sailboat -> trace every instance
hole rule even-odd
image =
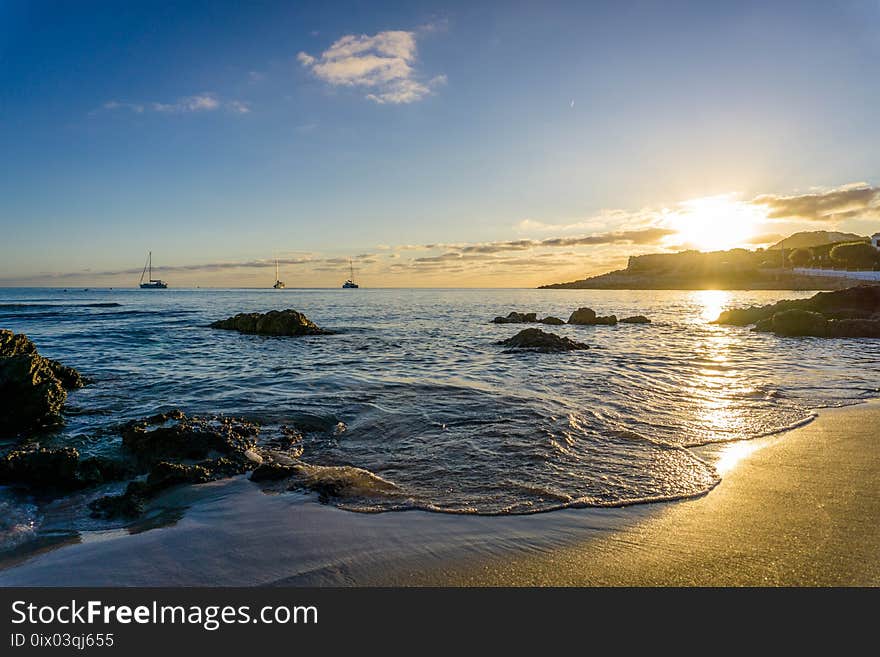
[[[159,279],[152,279],[152,275],[151,260],[152,252],[150,251],[148,256],[148,260],[141,275],[139,286],[142,289],[166,289],[168,286],[167,282]],[[144,278],[148,271],[149,272],[147,282],[144,282]]]
[[[353,281],[353,267],[352,262],[350,257],[350,278],[343,283],[342,288],[345,289],[355,289],[359,288],[358,284]]]
[[[278,261],[276,257],[275,262],[275,267],[276,273],[275,282],[273,285],[273,289],[285,289],[285,283],[279,279]]]

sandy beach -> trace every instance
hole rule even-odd
[[[9,563],[0,573],[0,585],[461,585],[570,586],[593,585],[880,585],[880,490],[879,401],[845,408],[824,410],[814,422],[784,434],[715,448],[703,456],[716,462],[724,480],[707,495],[693,500],[616,509],[573,509],[529,516],[485,517],[420,512],[361,514],[343,511],[298,494],[266,496],[243,477],[169,492],[163,503],[190,507],[175,524],[134,534],[124,531],[84,533],[78,540],[18,563]]]
[[[815,422],[786,434],[732,446],[721,464],[723,483],[702,498],[666,505],[661,513],[645,521],[576,546],[507,562],[496,560],[458,571],[450,570],[420,583],[466,585],[574,586],[599,585],[648,586],[875,586],[880,584],[880,432],[880,403],[874,402],[847,408],[823,410]]]

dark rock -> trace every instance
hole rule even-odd
[[[621,323],[638,324],[644,324],[651,323],[651,320],[645,316],[641,315],[637,315],[635,316],[627,317],[619,320]]]
[[[80,484],[78,476],[79,454],[75,448],[65,447],[56,449],[15,450],[7,453],[0,462],[0,483],[19,483],[49,488],[76,488]]]
[[[275,481],[287,478],[296,473],[297,469],[295,465],[290,464],[273,463],[264,463],[257,467],[250,475],[250,480],[255,482],[268,481]]]
[[[554,316],[549,316],[539,320],[540,323],[548,325],[563,325],[565,324],[564,320]]]
[[[753,306],[745,309],[734,309],[722,312],[714,323],[743,326],[771,318],[776,314],[788,310],[802,310],[820,313],[827,319],[871,319],[880,312],[880,286],[872,285],[861,285],[845,289],[828,292],[820,292],[807,299],[783,300],[776,303],[758,307]]]
[[[830,320],[828,323],[828,337],[834,337],[859,338],[880,338],[880,320],[874,319],[844,319],[842,320]]]
[[[101,457],[80,458],[79,451],[71,447],[37,448],[12,451],[0,458],[0,483],[18,483],[33,486],[45,491],[72,490],[124,479],[132,474],[131,470],[126,464]]]
[[[67,397],[66,390],[48,365],[47,360],[36,354],[32,353],[0,358],[0,431],[8,431],[14,433],[29,429],[55,425],[61,422],[60,414]]]
[[[320,328],[303,314],[291,309],[279,311],[270,311],[266,313],[241,313],[227,319],[213,322],[210,326],[214,328],[239,331],[243,333],[273,336],[298,336],[331,334],[332,332]]]
[[[88,504],[94,517],[108,518],[119,517],[136,517],[142,513],[147,502],[163,491],[174,486],[188,484],[200,484],[240,474],[245,471],[242,463],[223,458],[205,460],[195,464],[187,464],[162,461],[155,464],[150,471],[145,481],[136,481],[130,482],[123,494],[104,496]]]
[[[772,317],[758,320],[752,330],[756,332],[772,332]]]
[[[779,312],[774,314],[771,321],[771,328],[774,333],[781,336],[806,336],[825,337],[828,331],[827,326],[828,322],[822,314],[814,312],[796,309]]]
[[[207,457],[214,453],[230,457],[243,458],[245,452],[255,446],[259,430],[258,425],[244,420],[223,417],[211,419],[189,417],[178,411],[152,417],[145,422],[129,424],[122,431],[122,445],[143,461],[154,462],[170,459],[199,459]]]
[[[583,307],[574,311],[570,316],[568,320],[568,324],[573,324],[590,325],[595,323],[596,317],[595,311],[590,308]]]
[[[511,323],[533,323],[537,322],[537,313],[520,313],[515,311],[510,313],[505,317],[495,317],[492,321],[492,323],[504,324]]]
[[[24,335],[0,329],[0,430],[15,433],[29,429],[55,425],[61,422],[60,414],[67,397],[66,390],[81,387],[87,382],[76,370],[39,355],[35,345]]]
[[[529,350],[547,353],[552,352],[560,352],[574,350],[589,349],[588,345],[574,341],[568,338],[545,332],[536,328],[530,328],[521,331],[511,338],[498,342],[499,345],[506,346],[518,350]]]
[[[596,325],[616,325],[618,322],[617,318],[614,314],[609,316],[597,316],[592,324]]]

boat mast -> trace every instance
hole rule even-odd
[[[148,263],[145,263],[145,266],[142,272],[142,274],[140,278],[139,284],[143,284],[144,277],[147,271],[147,268],[149,261],[148,259]]]
[[[277,257],[275,260],[276,278],[276,283],[279,279],[278,260],[277,261]]]
[[[350,257],[350,279],[353,283],[353,267],[352,260]]]
[[[150,250],[148,258],[149,268],[149,281],[152,282],[152,278],[151,261],[151,252]]]

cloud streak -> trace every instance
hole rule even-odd
[[[233,114],[246,114],[251,111],[250,104],[245,101],[221,99],[218,95],[212,92],[205,92],[200,94],[180,98],[173,102],[156,102],[140,103],[124,102],[116,100],[111,100],[104,103],[100,109],[108,111],[129,111],[139,114],[147,112],[153,112],[163,114],[177,114],[211,112],[221,109]]]
[[[379,104],[406,104],[418,101],[429,95],[438,87],[446,83],[446,75],[438,75],[425,80],[415,69],[417,51],[416,31],[389,30],[372,35],[346,35],[340,38],[317,57],[301,51],[297,55],[297,61],[317,78],[332,86],[360,88],[365,94],[365,98]]]
[[[865,183],[855,183],[827,191],[793,196],[761,195],[752,200],[752,204],[766,207],[768,219],[797,219],[815,222],[837,222],[848,219],[868,218],[880,215],[880,187],[872,187]]]

